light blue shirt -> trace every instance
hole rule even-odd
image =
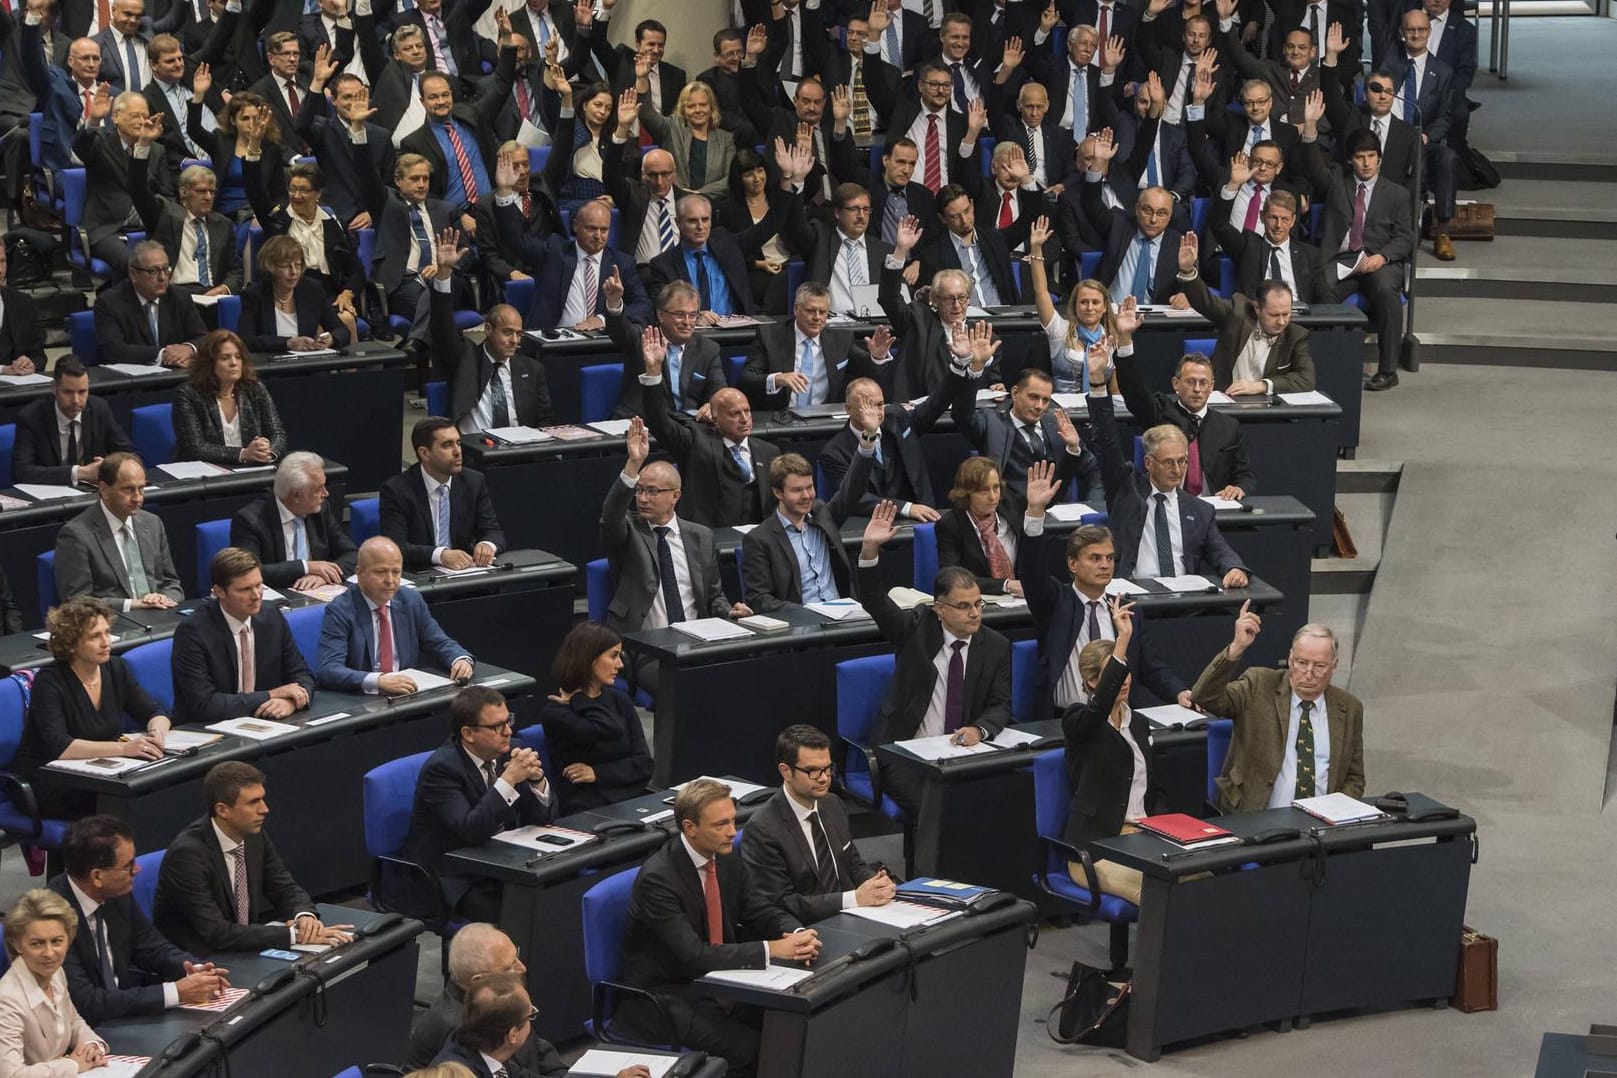
[[[826,540],[823,534],[807,520],[801,529],[790,522],[778,508],[777,516],[785,530],[798,564],[803,604],[830,601],[841,598],[835,579]]]
[[[1287,730],[1284,743],[1284,754],[1279,772],[1276,777],[1267,808],[1281,808],[1290,806],[1295,797],[1297,765],[1296,744],[1300,727],[1301,699],[1295,692],[1291,695]],[[1322,694],[1313,704],[1310,719],[1313,732],[1315,787],[1316,796],[1328,793],[1331,746],[1326,697]]]
[[[1114,304],[1121,304],[1129,295],[1136,271],[1140,249],[1139,240],[1141,238],[1137,232],[1128,242],[1111,286],[1111,296]],[[1146,245],[1150,264],[1152,268],[1151,279],[1155,280],[1155,271],[1160,254],[1161,234]]]

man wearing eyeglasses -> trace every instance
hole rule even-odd
[[[186,367],[207,330],[190,297],[171,289],[172,265],[161,243],[146,239],[136,245],[129,258],[127,279],[103,290],[94,303],[94,322],[98,357],[102,363],[160,364],[167,367]]]
[[[1411,182],[1419,142],[1413,126],[1397,116],[1393,107],[1398,85],[1389,73],[1380,70],[1366,78],[1364,103],[1354,108],[1352,88],[1359,66],[1339,61],[1346,55],[1347,39],[1340,26],[1333,26],[1327,40],[1327,49],[1322,65],[1325,118],[1337,135],[1337,159],[1345,162],[1345,146],[1355,130],[1368,129],[1375,133],[1382,149],[1380,175],[1406,187]]]
[[[621,215],[616,249],[633,259],[642,273],[657,256],[677,246],[679,238],[677,206],[674,192],[675,164],[671,153],[662,149],[651,150],[641,158],[638,142],[628,126],[619,126],[612,135],[614,147],[622,146],[622,152],[603,154],[602,180]],[[640,182],[631,181],[632,161],[638,161]]]
[[[879,566],[880,550],[894,536],[898,505],[885,501],[874,511],[864,533],[858,562],[859,592],[883,636],[895,647],[895,667],[889,689],[880,707],[877,740],[882,743],[914,738],[947,735],[956,744],[969,746],[994,738],[1010,720],[1010,643],[1002,634],[982,624],[983,600],[975,576],[961,566],[944,567],[932,582],[933,604],[902,612],[888,597]],[[881,791],[914,818],[919,810],[922,783],[920,773],[884,765],[879,773]]]
[[[1288,807],[1293,800],[1338,792],[1361,798],[1366,787],[1363,754],[1363,705],[1355,696],[1330,684],[1338,664],[1338,642],[1332,630],[1321,624],[1306,624],[1294,634],[1285,669],[1253,667],[1235,677],[1240,661],[1261,630],[1261,619],[1245,602],[1235,623],[1232,642],[1211,659],[1191,690],[1196,704],[1209,713],[1230,717],[1234,723],[1230,748],[1217,784],[1217,807],[1225,813]]]
[[[510,746],[513,726],[505,698],[494,689],[470,685],[458,692],[450,706],[450,740],[431,754],[418,778],[405,848],[409,859],[437,874],[442,897],[458,919],[491,922],[499,920],[502,888],[496,881],[446,873],[443,857],[452,850],[489,841],[496,833],[520,826],[549,823],[555,813],[556,800],[535,749]]]
[[[754,887],[766,900],[807,924],[823,920],[843,909],[886,905],[894,898],[895,884],[884,869],[866,864],[852,838],[845,806],[830,790],[834,771],[829,737],[811,724],[795,724],[781,731],[776,742],[776,768],[782,778],[782,788],[748,820],[740,851]]]

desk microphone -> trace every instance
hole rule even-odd
[[[154,631],[154,626],[149,624],[144,623],[132,617],[126,612],[118,612],[117,617],[135,626],[142,631],[150,633]]]

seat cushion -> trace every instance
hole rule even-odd
[[[1065,872],[1047,872],[1038,878],[1039,885],[1050,894],[1073,902],[1087,909],[1091,899],[1090,891],[1074,882]],[[1132,923],[1138,920],[1138,907],[1116,896],[1102,893],[1098,915],[1099,919],[1112,923]]]

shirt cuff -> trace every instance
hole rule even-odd
[[[507,805],[513,804],[518,798],[518,791],[501,776],[495,780],[493,787],[499,794]]]
[[[125,599],[122,603],[122,611],[127,612],[133,609],[133,604],[134,600],[130,599]]]
[[[431,563],[435,565],[442,565],[441,559],[448,547],[435,547],[431,556]]]
[[[766,395],[771,395],[777,392],[776,374],[772,373],[766,376],[766,380],[765,389]]]
[[[379,685],[380,673],[372,673],[365,675],[362,684],[362,693],[374,695],[379,693]]]
[[[540,802],[547,805],[551,802],[552,794],[552,788],[547,778],[535,781],[531,779],[528,784]]]
[[[1266,395],[1273,395],[1274,391],[1274,383],[1272,379],[1264,378],[1263,380]]]
[[[514,191],[503,194],[496,193],[495,202],[497,206],[508,206],[515,205],[518,201],[518,197]]]
[[[180,1002],[179,992],[177,982],[168,982],[163,984],[164,1008],[169,1009],[177,1007]]]
[[[574,110],[572,106],[568,105],[563,105],[560,110],[559,115],[559,119],[568,119],[574,117]]]
[[[1199,122],[1205,120],[1205,105],[1186,104],[1183,109],[1183,118],[1185,122]]]
[[[141,160],[145,160],[149,159],[151,150],[150,144],[137,143],[132,152],[132,156],[136,159]]]
[[[1115,80],[1115,72],[1111,73],[1103,72],[1099,75],[1098,82],[1099,87],[1108,87],[1114,84]]]
[[[619,478],[622,483],[627,487],[632,488],[638,485],[639,480],[637,476],[632,477],[626,473],[620,473]]]
[[[854,890],[843,891],[841,898],[841,908],[845,910],[857,907],[857,892]]]
[[[1042,535],[1045,521],[1044,515],[1034,516],[1028,513],[1024,518],[1024,537],[1037,537]]]
[[[242,6],[240,0],[227,0],[225,7],[225,11],[239,14],[242,10]]]
[[[434,291],[443,294],[447,294],[451,292],[452,280],[452,275],[442,276],[435,274],[431,282],[431,286]]]
[[[1114,357],[1127,357],[1132,356],[1134,349],[1133,343],[1130,343],[1125,345],[1121,345],[1116,348],[1114,352]]]
[[[875,567],[879,565],[879,558],[867,560],[861,557],[857,562],[857,568],[863,569]]]
[[[901,270],[905,267],[903,261],[890,253],[884,260],[884,267],[888,269],[897,270]]]
[[[363,146],[368,144],[368,129],[362,126],[358,129],[349,128],[349,135],[352,144]]]
[[[288,948],[298,946],[298,933],[295,924],[288,923],[289,939]]]
[[[661,384],[663,380],[661,376],[654,376],[646,374],[640,374],[637,379],[642,386],[657,386]]]

